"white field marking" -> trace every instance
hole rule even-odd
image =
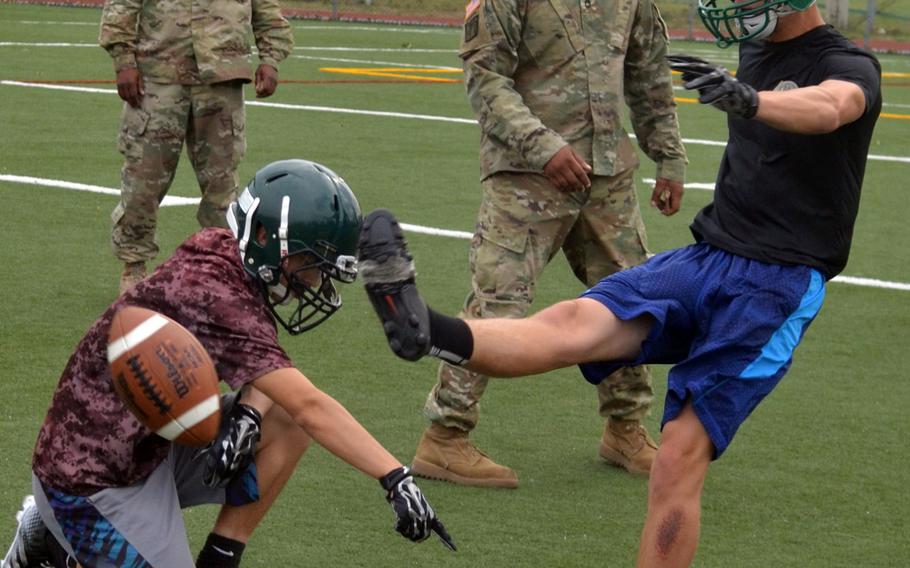
[[[689,182],[684,184],[684,189],[693,189],[711,191],[713,192],[715,189],[715,183],[705,183]],[[641,181],[646,184],[653,186],[656,182],[656,180],[652,178],[642,178]]]
[[[372,111],[342,108],[278,103],[269,103],[258,101],[247,101],[246,106],[259,106],[264,107],[297,110],[303,110],[338,113],[361,115],[386,117],[416,119],[422,120],[468,124],[477,125],[476,120],[463,118],[416,114],[395,112],[379,111]]]
[[[73,26],[88,26],[97,27],[100,25],[96,22],[63,21],[43,21],[21,20],[15,23],[30,25],[39,25],[46,26],[50,25]]]
[[[0,182],[20,183],[21,184],[60,188],[115,196],[119,197],[121,193],[120,189],[109,188],[98,186],[78,183],[24,176],[0,174]],[[197,205],[202,199],[167,195],[159,206],[164,207],[187,205]]]
[[[56,90],[76,92],[96,93],[109,94],[117,94],[117,89],[105,89],[89,87],[81,87],[65,85],[34,83],[16,81],[0,80],[0,85],[27,87],[28,88],[42,88],[52,90]]]
[[[460,28],[432,27],[382,27],[374,26],[312,25],[296,25],[292,22],[292,29],[309,30],[350,31],[391,32],[426,34],[440,34],[453,35],[462,33]]]
[[[53,42],[37,43],[39,42],[0,42],[0,47],[58,47],[99,48],[98,44],[88,43],[75,43]]]
[[[461,33],[461,28],[452,28],[440,26],[428,27],[405,27],[367,26],[325,25],[311,25],[307,24],[297,25],[293,25],[296,20],[292,20],[291,24],[293,29],[305,30],[354,31],[386,32],[405,33],[428,34],[439,34],[452,35]],[[46,26],[50,25],[71,26],[85,26],[98,27],[98,23],[94,22],[64,21],[46,21],[21,20],[12,22],[27,25],[39,25]]]
[[[457,50],[453,49],[421,48],[391,48],[369,47],[322,46],[295,46],[293,50],[307,51],[349,52],[388,53],[434,53],[457,54]],[[45,42],[17,42],[5,41],[0,43],[0,47],[63,47],[100,48],[98,44],[92,43]]]
[[[893,282],[861,277],[856,277],[840,275],[835,277],[832,281],[842,283],[854,285],[906,291],[910,291],[910,283]]]
[[[107,355],[109,363],[113,363],[129,350],[136,347],[153,335],[159,330],[168,324],[168,320],[159,314],[153,314],[125,335],[108,344]]]
[[[910,283],[894,282],[861,277],[837,276],[832,281],[842,283],[861,286],[906,291],[910,291]],[[410,232],[430,235],[468,240],[473,239],[473,234],[469,232],[431,227],[400,222],[402,229]],[[35,180],[39,178],[5,175],[0,174],[0,181],[7,181],[15,183],[28,183],[45,186],[79,190],[80,186],[106,190],[98,193],[107,193],[116,192],[119,196],[119,191],[62,181],[42,179],[40,184],[22,180]],[[198,198],[174,198],[182,201],[171,205],[185,205],[196,204],[201,200]],[[686,184],[686,188],[692,185],[704,186],[709,184]],[[643,181],[647,183],[654,183],[645,177]]]
[[[457,54],[457,50],[453,49],[419,48],[389,48],[367,47],[321,46],[296,46],[292,49],[303,51],[324,51],[347,52],[364,52],[375,53],[379,52],[386,53],[438,53]]]
[[[405,223],[400,223],[400,226],[405,230],[416,233],[462,239],[469,240],[473,239],[473,234],[469,232],[463,231],[442,229]]]
[[[168,440],[173,440],[181,435],[182,433],[191,429],[198,424],[220,409],[220,399],[219,395],[214,395],[201,402],[183,414],[156,431],[156,434]]]
[[[257,101],[247,101],[246,106],[257,106],[286,109],[341,113],[399,118],[404,118],[477,125],[476,120],[463,118],[393,112],[375,111],[330,107],[276,103],[268,103]],[[28,87],[80,92],[99,93],[116,93],[116,90],[34,83],[0,80],[0,85]],[[910,157],[902,156],[893,156],[869,154],[867,159],[877,161],[887,161],[903,163],[910,163]],[[698,139],[684,138],[682,140],[685,144],[724,147],[727,142]],[[629,136],[635,138],[634,134]]]
[[[461,68],[449,66],[427,65],[384,61],[353,59],[345,58],[323,57],[300,55],[292,55],[291,57],[297,59],[317,61],[328,61],[350,63],[373,65],[392,66],[402,68],[418,68],[435,69],[462,72]]]

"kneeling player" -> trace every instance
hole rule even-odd
[[[42,565],[100,567],[149,567],[238,566],[246,542],[289,478],[312,439],[359,470],[379,480],[398,519],[396,530],[413,541],[425,540],[434,530],[448,545],[452,542],[406,468],[377,442],[338,402],[314,386],[292,363],[278,343],[276,320],[293,335],[311,329],[333,314],[342,303],[332,281],[353,282],[358,271],[354,251],[361,226],[360,206],[345,182],[329,169],[300,159],[273,163],[259,171],[227,213],[232,230],[207,228],[187,239],[152,275],[121,296],[89,329],[65,367],[37,442],[33,460],[33,502],[27,500],[14,541],[3,563],[3,568]],[[140,424],[114,392],[106,358],[107,333],[113,313],[123,305],[136,305],[163,313],[189,329],[209,352],[221,380],[242,393],[225,397],[221,434],[204,453],[169,443]],[[213,530],[194,565],[179,509],[202,503],[224,504]]]

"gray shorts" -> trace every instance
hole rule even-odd
[[[134,567],[194,568],[195,564],[188,545],[181,509],[202,504],[224,504],[228,498],[228,489],[206,487],[202,481],[204,461],[193,459],[198,449],[174,444],[167,458],[145,480],[130,486],[104,489],[87,497],[63,496],[52,490],[47,492],[36,476],[32,477],[33,491],[40,515],[48,528],[67,553],[76,558],[85,568]],[[228,412],[237,396],[235,392],[222,398],[222,413]]]

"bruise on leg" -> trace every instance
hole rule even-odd
[[[683,512],[677,509],[673,509],[661,522],[658,528],[656,545],[658,554],[663,557],[669,556],[672,547],[678,536],[682,526],[683,520]]]

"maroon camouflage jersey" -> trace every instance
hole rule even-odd
[[[228,230],[209,227],[190,237],[152,275],[115,301],[85,334],[64,370],[37,441],[33,461],[34,471],[43,484],[72,495],[88,495],[105,488],[131,485],[147,477],[167,456],[170,443],[139,423],[114,392],[106,356],[108,329],[115,310],[124,305],[133,305],[157,311],[180,323],[196,336],[211,356],[220,379],[235,389],[271,371],[292,366],[290,359],[278,343],[276,326],[256,285],[242,268],[235,238]]]

